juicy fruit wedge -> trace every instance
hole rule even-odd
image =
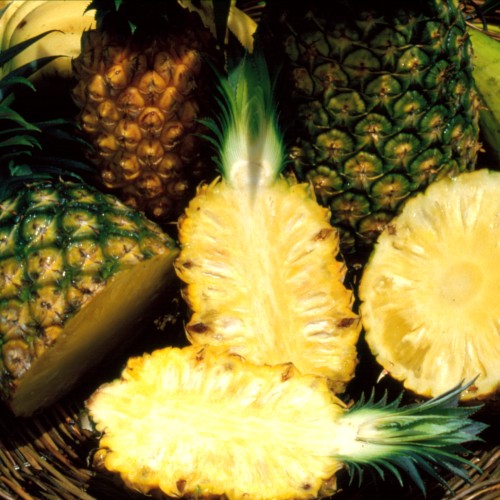
[[[185,284],[184,296],[193,314],[186,330],[191,343],[223,346],[257,364],[278,364],[291,362],[302,373],[326,376],[336,392],[342,392],[353,376],[357,361],[356,345],[361,327],[358,315],[352,310],[353,293],[344,283],[346,267],[339,257],[339,235],[330,223],[330,212],[318,204],[309,184],[287,182],[280,173],[285,162],[284,145],[277,124],[271,79],[263,56],[257,53],[253,57],[249,55],[230,71],[227,80],[221,79],[221,119],[208,124],[217,139],[212,140],[218,151],[222,178],[200,188],[179,223],[180,256],[176,263],[177,274]]]
[[[175,244],[160,228],[113,197],[104,195],[82,184],[65,183],[58,181],[31,185],[1,203],[0,228],[0,394],[16,415],[28,415],[51,403],[69,389],[85,371],[102,359],[107,352],[131,334],[130,325],[142,315],[151,302],[170,282],[173,275],[173,261],[177,255]]]
[[[113,347],[117,347],[123,339],[123,335],[131,335],[130,326],[146,310],[150,303],[164,288],[171,278],[173,255],[167,252],[118,273],[107,281],[105,288],[95,294],[87,305],[67,322],[57,338],[47,351],[40,357],[33,361],[29,369],[21,379],[10,403],[12,410],[19,415],[30,415],[34,410],[48,405],[74,385],[83,373],[100,361]],[[9,360],[13,356],[9,353]]]
[[[347,462],[350,472],[372,465],[383,477],[383,470],[391,471],[403,482],[397,468],[400,464],[419,485],[423,486],[417,467],[433,471],[428,463],[439,463],[466,477],[460,467],[466,460],[453,454],[463,450],[459,443],[473,439],[485,426],[467,418],[474,410],[456,407],[456,397],[460,389],[420,405],[398,407],[399,401],[388,403],[384,400],[376,403],[371,399],[347,409],[329,389],[325,378],[300,374],[291,364],[270,366],[253,364],[220,348],[191,346],[183,348],[165,348],[130,360],[120,379],[100,387],[87,402],[90,417],[100,435],[99,449],[94,456],[95,466],[119,475],[129,488],[148,494],[162,493],[170,497],[246,499],[259,500],[312,499],[336,492],[336,474]]]
[[[330,225],[328,211],[318,205],[305,184],[290,185],[281,178],[269,187],[259,189],[250,203],[240,192],[223,181],[200,189],[197,196],[190,204],[180,225],[180,240],[184,244],[176,267],[178,274],[186,284],[185,296],[193,312],[187,331],[191,343],[222,345],[258,364],[277,364],[292,362],[301,372],[327,376],[339,393],[353,376],[357,361],[356,344],[360,329],[360,320],[352,310],[353,295],[344,285],[345,265],[334,258],[339,252],[338,232]]]
[[[432,396],[449,389],[461,381],[478,377],[474,384],[462,394],[463,399],[484,398],[496,392],[500,386],[500,240],[500,173],[483,169],[473,173],[462,174],[454,179],[444,179],[430,186],[425,193],[408,202],[403,211],[380,236],[373,254],[363,274],[360,286],[361,314],[368,344],[382,366],[396,379],[403,380],[406,387],[422,395]]]
[[[309,498],[318,491],[323,481],[332,477],[342,464],[331,458],[332,446],[325,439],[337,416],[342,414],[343,407],[331,403],[335,400],[324,381],[315,377],[300,377],[291,365],[275,367],[256,367],[235,356],[228,355],[217,349],[191,346],[184,349],[169,348],[130,360],[121,380],[104,386],[97,391],[88,404],[92,418],[97,422],[97,429],[106,432],[100,443],[102,464],[109,470],[120,473],[127,485],[145,493],[158,488],[167,495],[176,496],[195,494],[201,497],[209,493],[216,495],[226,494],[231,498]]]

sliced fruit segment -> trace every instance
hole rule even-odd
[[[277,364],[291,362],[303,373],[327,376],[336,391],[342,392],[353,376],[357,361],[356,345],[360,330],[359,318],[352,308],[353,295],[344,282],[346,268],[339,254],[339,234],[331,225],[329,211],[318,204],[310,185],[287,182],[280,174],[284,160],[282,139],[277,128],[271,83],[264,60],[257,55],[242,61],[221,84],[225,106],[220,124],[210,123],[217,137],[223,177],[199,188],[179,223],[179,238],[182,249],[175,269],[185,284],[185,297],[193,313],[186,330],[191,343],[222,345],[256,363]]]
[[[362,322],[366,330],[366,340],[382,366],[396,379],[403,380],[406,387],[422,395],[431,396],[441,393],[463,380],[478,379],[463,395],[463,399],[480,398],[494,394],[500,387],[500,243],[500,173],[483,169],[473,173],[464,173],[455,178],[442,179],[429,187],[425,193],[408,202],[403,211],[382,233],[362,277],[360,288]]]
[[[325,378],[301,374],[290,364],[273,366],[255,365],[220,348],[190,346],[182,349],[166,348],[130,360],[120,379],[100,387],[87,402],[90,417],[100,435],[99,448],[92,461],[96,467],[118,474],[129,488],[148,494],[164,493],[170,497],[246,499],[264,500],[309,499],[331,495],[337,488],[336,474],[347,462],[350,474],[370,465],[382,476],[384,469],[393,472],[402,483],[399,465],[424,489],[419,467],[442,480],[429,464],[439,464],[466,478],[461,466],[467,460],[453,454],[465,450],[458,444],[473,439],[485,426],[467,419],[474,409],[457,407],[456,401],[460,388],[426,404],[398,407],[400,400],[390,403],[369,399],[349,409],[331,393]]]

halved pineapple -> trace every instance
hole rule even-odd
[[[165,289],[173,276],[173,262],[178,252],[174,241],[141,213],[127,207],[113,196],[100,193],[86,184],[51,180],[30,183],[0,202],[0,394],[15,414],[26,416],[50,404],[68,390],[82,375],[131,334],[130,327],[147,309],[153,299]]]
[[[225,348],[189,346],[182,349],[168,347],[130,360],[120,379],[101,386],[87,402],[90,417],[101,437],[93,462],[96,467],[118,474],[129,488],[154,496],[158,493],[171,497],[245,499],[259,500],[312,499],[336,492],[337,472],[347,463],[352,474],[361,467],[373,465],[382,476],[385,468],[403,480],[396,467],[401,466],[424,488],[417,467],[421,467],[440,479],[429,463],[448,467],[465,477],[459,468],[466,460],[453,454],[459,442],[470,440],[485,426],[467,419],[472,409],[457,407],[456,400],[459,389],[424,404],[398,408],[398,401],[393,403],[368,401],[348,409],[329,389],[325,378],[301,374],[291,364],[270,366],[252,364],[239,356],[229,354]]]
[[[341,392],[353,376],[357,361],[356,345],[360,330],[360,320],[352,310],[353,294],[344,283],[346,267],[339,257],[339,235],[330,223],[330,212],[316,202],[312,188],[306,184],[291,184],[279,175],[284,161],[282,139],[276,127],[269,77],[263,61],[249,59],[234,70],[224,88],[226,103],[224,130],[214,127],[221,140],[220,146],[222,179],[201,187],[189,205],[179,225],[179,237],[182,249],[176,267],[179,276],[186,284],[184,295],[193,313],[186,330],[191,343],[222,345],[256,363],[273,364],[292,362],[301,372],[327,376],[336,391]]]
[[[200,188],[196,197],[190,204],[180,225],[180,240],[184,247],[176,264],[179,276],[187,283],[185,296],[193,312],[186,331],[193,344],[210,344],[230,346],[233,352],[240,354],[257,363],[272,364],[293,362],[301,372],[328,376],[339,393],[353,376],[357,361],[356,344],[360,329],[359,319],[352,309],[352,292],[344,286],[345,265],[335,258],[339,251],[338,232],[330,226],[328,211],[317,204],[306,184],[289,185],[284,179],[278,179],[270,187],[260,188],[251,203],[235,189],[224,181]]]
[[[396,379],[403,380],[406,387],[422,395],[433,396],[446,390],[463,380],[478,379],[463,395],[463,399],[483,398],[497,392],[500,386],[500,238],[500,173],[484,169],[471,173],[464,173],[455,178],[442,179],[429,187],[425,193],[409,201],[402,212],[381,235],[362,277],[360,288],[362,322],[366,330],[366,340],[381,365]]]

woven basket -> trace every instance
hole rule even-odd
[[[79,426],[80,414],[86,399],[100,383],[118,375],[129,356],[152,350],[168,343],[178,345],[183,342],[182,313],[177,313],[159,317],[144,327],[138,339],[125,351],[90,376],[64,400],[35,417],[22,419],[13,417],[6,409],[0,408],[0,500],[65,499],[98,500],[135,500],[147,498],[124,489],[114,478],[93,470],[90,464],[93,451],[97,444],[93,437]],[[427,499],[484,500],[500,499],[500,434],[498,430],[499,415],[491,406],[486,406],[474,417],[491,425],[482,437],[486,440],[471,447],[471,461],[482,468],[482,473],[470,468],[471,484],[466,483],[458,477],[445,476],[455,492],[455,497],[441,485],[433,482],[427,482],[428,491],[426,498],[410,482],[402,488],[392,477],[387,477],[386,481],[376,480],[366,475],[360,484],[349,484],[346,477],[342,476],[338,479],[342,490],[335,496],[335,500],[386,499],[398,495],[409,500]],[[376,383],[379,371],[366,349],[361,346],[359,372],[351,391],[355,399],[361,391],[370,391],[374,384],[377,392],[388,392],[390,397],[401,391],[401,386],[387,377]]]

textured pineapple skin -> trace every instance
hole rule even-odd
[[[92,159],[98,167],[102,184],[130,206],[145,212],[152,219],[162,222],[175,220],[194,193],[194,189],[201,179],[210,177],[210,152],[205,141],[197,135],[205,133],[205,128],[196,120],[210,114],[211,78],[212,71],[207,62],[218,65],[214,39],[195,14],[185,12],[184,16],[177,15],[175,25],[164,29],[152,40],[114,33],[109,22],[83,34],[80,55],[73,60],[73,74],[78,83],[73,91],[73,98],[80,111],[77,118],[85,135],[94,145],[96,152]],[[154,10],[161,2],[153,2],[150,7]],[[165,13],[158,12],[159,19]]]
[[[94,457],[94,466],[119,475],[126,486],[133,490],[162,497],[249,499],[262,500],[311,499],[330,495],[336,491],[336,474],[344,465],[333,457],[340,452],[337,447],[341,440],[340,421],[346,407],[330,391],[324,378],[302,375],[291,365],[269,366],[255,365],[224,349],[211,346],[189,346],[181,349],[168,347],[130,360],[119,379],[101,386],[87,402],[88,411],[97,431],[101,433],[98,450]]]
[[[500,338],[498,326],[500,315],[500,274],[497,263],[500,258],[498,239],[500,208],[498,193],[500,189],[500,172],[482,169],[458,175],[455,179],[443,179],[434,183],[424,192],[409,200],[404,209],[382,233],[364,270],[359,287],[360,311],[368,345],[382,367],[393,377],[404,382],[405,387],[425,397],[436,396],[463,381],[477,380],[461,395],[463,400],[485,399],[497,394],[500,388]]]
[[[15,397],[32,368],[48,371],[47,386],[51,385],[50,366],[42,368],[39,363],[66,334],[66,327],[71,323],[74,330],[85,328],[70,322],[90,305],[122,271],[144,265],[150,259],[171,255],[173,259],[177,251],[174,242],[155,224],[146,219],[144,215],[129,208],[112,195],[105,195],[84,184],[58,181],[47,181],[28,185],[0,203],[0,397],[16,408]],[[99,318],[108,305],[101,305],[98,310],[91,310],[94,317]],[[108,296],[107,301],[115,303],[120,300],[119,296]],[[90,360],[80,359],[82,366]]]
[[[452,0],[420,0],[408,3],[396,3],[336,0],[329,2],[308,2],[301,7],[287,9],[283,2],[274,2],[276,12],[269,14],[262,31],[268,47],[268,55],[283,66],[279,98],[289,143],[293,145],[292,169],[301,181],[307,179],[314,185],[319,201],[331,209],[333,224],[341,229],[343,252],[369,251],[380,232],[412,194],[423,189],[434,180],[474,168],[479,147],[478,115],[479,101],[472,79],[471,45],[463,17]]]
[[[346,266],[339,258],[339,240],[337,231],[330,224],[328,210],[318,204],[308,184],[291,184],[281,177],[268,187],[260,187],[250,200],[223,180],[201,186],[179,223],[179,237],[181,252],[175,264],[177,274],[185,284],[183,293],[193,315],[186,327],[189,340],[196,345],[210,344],[228,347],[234,352],[257,364],[279,364],[291,362],[303,373],[326,376],[336,393],[341,393],[354,375],[357,362],[357,342],[361,328],[359,317],[353,311],[353,294],[344,282]]]

